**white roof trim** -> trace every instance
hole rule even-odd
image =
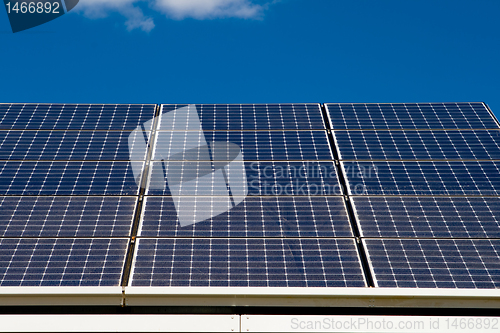
[[[115,287],[0,287],[0,305],[66,305],[83,306],[87,305],[132,306],[283,306],[305,307],[312,306],[337,307],[402,307],[459,308],[500,308],[500,289],[426,289],[400,288],[290,288],[268,287]]]

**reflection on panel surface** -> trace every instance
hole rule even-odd
[[[99,238],[95,239],[84,238],[72,239],[65,238],[61,239],[39,238],[14,239],[0,239],[0,286],[119,286],[129,240],[120,238],[110,239]]]
[[[177,213],[171,197],[157,197],[153,196],[146,198],[139,236],[150,237],[315,237],[353,237],[342,197],[319,197],[291,196],[249,197],[237,206],[230,210],[205,221],[188,227],[181,227],[178,222]],[[212,201],[217,198],[199,196],[193,198],[194,206],[211,209]]]
[[[495,289],[500,287],[500,240],[459,239],[440,239],[436,240],[426,239],[365,239],[363,243],[367,246],[369,263],[375,278],[376,286],[381,287],[444,288],[488,288]]]
[[[365,283],[355,245],[353,239],[304,239],[256,238],[204,239],[200,238],[184,239],[162,238],[164,239],[139,239],[131,286],[227,286],[250,287],[254,286],[271,287],[364,287]]]

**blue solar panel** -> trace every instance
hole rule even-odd
[[[332,128],[333,129],[497,129],[500,127],[489,111],[483,103],[422,103],[418,104],[326,104]]]
[[[319,104],[211,104],[195,105],[204,131],[211,130],[312,130],[317,129],[324,130],[325,126]],[[184,105],[170,104],[172,105],[162,105],[162,114],[174,110],[188,106]],[[167,129],[161,121],[159,125],[159,130]]]
[[[430,288],[486,288],[495,289],[500,288],[500,240],[462,239],[364,239],[364,243],[367,248],[368,260],[377,287]]]
[[[342,166],[347,179],[350,195],[500,195],[500,162],[494,161],[461,161],[439,162],[342,162]]]
[[[500,126],[483,103],[327,104],[327,112],[355,214],[350,216],[346,206],[321,109],[320,104],[276,104],[206,105],[179,105],[162,105],[162,116],[155,119],[156,105],[0,104],[0,286],[119,286],[125,263],[139,201],[139,193],[144,196],[129,284],[135,286],[192,286],[367,287],[358,248],[363,245],[377,287],[500,288],[499,243],[491,238],[500,238]],[[351,223],[357,223],[363,242],[357,245]],[[147,188],[140,192],[139,181],[148,170]]]
[[[145,140],[143,132],[107,131],[0,131],[0,160],[117,160],[128,161],[130,158],[129,149],[133,149],[136,153],[133,157],[139,160],[145,160],[146,154],[146,150],[134,149],[134,144],[138,141],[140,145]],[[145,132],[148,137],[150,132]]]
[[[135,181],[131,165],[136,165],[135,169],[140,169],[144,162],[78,162],[74,161],[66,162],[32,162],[28,161],[16,162],[12,161],[6,162],[0,162],[0,195],[137,195],[139,189]]]
[[[272,287],[362,287],[366,286],[355,244],[353,239],[291,239],[269,238],[264,239],[252,238],[221,239],[203,238],[192,239],[174,238],[162,239],[139,239],[135,258],[133,264],[131,286],[230,286],[251,287],[255,286]]]
[[[365,237],[438,238],[500,238],[500,197],[364,197],[360,196],[352,198],[356,218],[360,226],[361,235]]]
[[[53,197],[49,196],[38,197],[26,196],[20,197],[10,196],[8,197],[0,197],[0,237],[125,237],[130,235],[137,201],[136,197],[104,197],[98,196],[92,197],[80,196],[66,197]]]
[[[119,286],[128,244],[128,239],[58,239],[42,238],[4,239],[0,238],[0,286],[4,287],[9,286]]]
[[[333,158],[327,136],[325,131],[205,131],[204,136],[207,142],[230,142],[239,146],[242,150],[243,156],[246,161],[263,161],[267,160],[280,161],[285,160],[289,161],[300,160],[332,160]],[[172,148],[168,145],[157,145],[155,151],[154,160],[162,160]],[[171,142],[172,135],[172,131],[161,131],[157,133],[157,142]],[[184,146],[191,147],[199,144],[201,139],[197,135],[186,137],[185,141],[181,143]],[[175,147],[183,150],[183,147]]]
[[[245,165],[247,182],[241,182],[232,187],[233,191],[243,192],[243,188],[247,186],[249,195],[279,195],[341,195],[342,191],[339,184],[335,166],[333,162],[302,161],[304,162],[246,162]],[[146,195],[170,195],[168,184],[168,177],[161,175],[175,174],[179,175],[183,192],[192,196],[201,195],[225,195],[217,190],[219,184],[216,180],[217,174],[212,172],[212,167],[210,163],[200,162],[165,162],[153,162],[151,175],[156,175],[149,180]],[[192,175],[209,175],[211,185],[202,182],[201,177],[196,178]]]
[[[172,197],[147,197],[143,206],[143,212],[139,235],[145,237],[323,237],[353,237],[342,197],[311,197],[284,196],[280,197],[250,197],[228,211],[214,217],[183,228],[179,223],[175,206]],[[212,197],[198,197],[193,199],[196,207],[206,205],[209,210],[212,205]]]
[[[500,159],[500,131],[496,130],[489,131],[485,130],[460,130],[446,131],[441,130],[437,131],[333,131],[341,158],[345,160],[416,160],[463,159]]]
[[[0,129],[59,130],[132,130],[144,123],[153,118],[155,114],[156,106],[152,104],[138,105],[133,105],[121,104],[117,105],[107,104],[104,105],[100,104],[0,104]]]

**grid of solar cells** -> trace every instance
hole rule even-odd
[[[71,239],[62,238],[58,239],[42,238],[37,239],[29,238],[18,239],[12,238],[0,239],[0,286],[115,286],[119,284],[124,263],[128,240],[120,238],[110,239],[89,239],[85,238]]]
[[[236,238],[228,239],[198,238],[186,239],[165,238],[161,239],[139,239],[132,282],[132,286],[229,286],[252,287],[256,286],[271,287],[362,287],[366,286],[361,273],[361,267],[353,239],[310,239]]]
[[[351,198],[362,236],[367,237],[436,238],[500,238],[500,197],[368,197],[361,196]]]
[[[364,243],[368,249],[368,257],[375,279],[376,286],[381,287],[439,288],[484,288],[495,289],[500,287],[500,240],[496,239],[489,240],[475,239],[439,239],[435,240],[425,239],[364,239]]]
[[[145,141],[143,132],[115,131],[0,131],[0,160],[95,160],[126,161],[130,160],[129,149],[134,150],[135,153],[133,157],[139,160],[145,160],[146,154],[146,150],[134,149],[136,142],[141,143]],[[149,135],[150,131],[144,134]]]
[[[139,191],[137,184],[146,159],[147,148],[157,105],[11,104],[0,104],[0,195],[0,228],[0,285],[17,286],[42,286],[46,285],[83,286],[119,286],[129,241],[135,216]]]
[[[327,111],[349,191],[350,198],[361,236],[371,238],[362,240],[376,286],[384,287],[475,288],[498,288],[499,283],[497,246],[485,239],[500,237],[500,200],[499,196],[500,184],[500,134],[498,122],[483,103],[433,103],[424,104],[327,104]]]
[[[205,131],[204,136],[207,142],[231,142],[241,147],[243,156],[246,161],[277,161],[310,160],[314,161],[319,160],[332,160],[333,158],[327,136],[325,131]],[[171,150],[170,145],[162,145],[156,146],[154,160],[162,160]],[[169,142],[172,136],[172,132],[168,131],[159,131],[157,134],[157,142]],[[200,143],[197,136],[186,136],[186,140],[182,142],[183,146],[190,147]],[[187,150],[180,147],[182,151]]]
[[[0,161],[0,195],[138,195],[138,187],[135,182],[131,165],[137,165],[137,169],[142,168],[143,162],[80,162],[72,161],[38,162],[22,161],[18,162],[10,161],[4,162]]]
[[[199,128],[190,112],[189,123],[179,117],[179,126],[175,125],[177,114],[159,118],[149,176],[139,229],[130,285],[139,286],[362,286],[366,285],[340,186],[321,110],[319,104],[285,104],[281,105],[195,105],[203,132]],[[228,210],[205,220],[186,225],[181,220],[175,200],[181,196],[196,208],[211,211],[217,201]],[[232,172],[241,172],[238,168],[225,168],[219,161],[236,162],[236,147],[240,148],[245,170],[243,182],[228,182]],[[223,200],[230,193],[246,193],[247,188],[248,196],[241,202],[231,205]],[[189,113],[194,107],[186,105],[162,105],[162,115],[183,108]],[[221,167],[224,167],[227,187],[221,185]],[[181,184],[182,192],[176,187],[172,197],[168,186]],[[216,148],[228,150],[214,154]],[[212,143],[230,143],[219,147]],[[204,153],[206,146],[211,153]],[[172,145],[180,142],[180,147]]]
[[[278,196],[283,195],[287,196],[304,195],[342,195],[342,191],[338,181],[336,168],[333,162],[317,162],[306,161],[302,162],[245,162],[247,183],[231,185],[232,189],[242,193],[244,185],[248,188],[248,195]],[[166,175],[157,177],[151,177],[149,181],[146,195],[171,195],[168,186],[168,174],[177,174],[185,176],[185,181],[181,180],[183,192],[192,195],[224,195],[225,192],[217,193],[218,184],[214,181],[211,188],[207,188],[205,180],[201,180],[191,175],[211,177],[213,181],[216,175],[210,165],[203,162],[181,161],[177,162],[166,161],[162,162],[153,162],[150,175]],[[207,172],[199,171],[204,164]]]
[[[341,159],[348,160],[426,160],[459,159],[500,159],[500,130],[477,130],[401,131],[333,131],[340,154]]]
[[[492,115],[483,103],[421,103],[419,104],[327,104],[326,106],[332,129],[498,129],[499,125],[495,120]]]
[[[156,105],[150,104],[145,105],[79,104],[0,104],[0,129],[7,130],[21,130],[25,129],[38,130],[132,130],[151,119],[154,118]]]
[[[229,211],[202,222],[185,227],[181,227],[178,221],[175,205],[171,197],[147,197],[144,204],[144,214],[139,230],[139,236],[148,237],[316,237],[353,237],[342,197],[314,197],[282,196],[280,197],[250,197]],[[212,197],[196,197],[196,207],[204,205],[211,206]]]
[[[24,196],[18,197],[11,196],[7,197],[0,197],[0,237],[126,237],[130,235],[137,200],[136,197],[102,197],[98,196],[92,197],[84,196],[45,196],[41,197],[31,196]]]
[[[404,162],[391,161],[387,162],[341,162],[348,181],[350,195],[481,195],[486,196],[491,195],[495,196],[500,194],[500,161],[463,161],[421,162],[417,161],[411,162]]]
[[[365,286],[359,258],[342,197],[333,197],[342,194],[332,157],[319,104],[284,104],[280,105],[196,105],[203,129],[203,142],[231,142],[242,147],[250,197],[229,211],[187,227],[180,227],[174,204],[164,177],[151,178],[147,195],[144,202],[139,237],[168,237],[160,239],[139,239],[131,285],[157,286]],[[0,237],[52,237],[44,239],[0,239],[0,258],[11,256],[13,260],[0,261],[0,285],[119,285],[128,241],[124,238],[106,239],[62,238],[58,237],[129,237],[139,189],[136,183],[143,166],[156,107],[152,105],[70,105],[0,104],[0,161],[0,189],[0,226]],[[498,123],[483,103],[436,103],[432,104],[328,104],[328,114],[342,158],[356,160],[416,160],[412,162],[342,162],[352,200],[363,237],[498,237],[498,197],[479,197],[483,195],[498,195],[499,166],[497,161],[440,161],[435,160],[496,159],[499,155]],[[458,240],[408,240],[369,239],[364,241],[376,283],[382,286],[423,287],[495,288],[499,269],[489,263],[499,259],[496,244],[489,247],[477,240],[458,244]],[[170,162],[152,164],[153,173],[188,172],[194,163]],[[155,158],[163,160],[167,132],[160,119]],[[215,193],[203,188],[202,195],[192,198],[195,205],[210,207]],[[387,263],[376,258],[381,245],[370,241],[382,242],[392,271],[392,279],[386,277]],[[440,255],[448,268],[461,260],[467,265],[465,274],[460,266],[448,273],[442,271]],[[203,183],[183,184],[187,193],[196,193]],[[422,260],[433,269],[430,273],[419,271]],[[109,269],[99,277],[91,277],[82,270],[87,268],[94,274]],[[163,113],[186,105],[163,105]],[[475,266],[479,261],[485,267],[490,280]],[[367,197],[366,194],[402,195],[398,197]],[[401,250],[411,253],[399,264]],[[212,173],[216,165],[209,162],[205,172]],[[405,264],[415,263],[409,275]],[[452,194],[470,197],[434,197]],[[398,249],[391,241],[407,244]],[[164,182],[162,189],[154,182],[160,179]],[[403,197],[416,194],[427,197]]]
[[[325,126],[319,104],[210,104],[195,105],[204,131],[217,130],[312,130],[316,129],[324,130]],[[170,105],[162,105],[162,113],[164,113],[184,107],[189,105],[182,105],[172,104]],[[161,122],[160,122],[158,130],[166,129]]]

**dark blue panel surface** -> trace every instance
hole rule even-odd
[[[239,146],[243,154],[243,158],[248,161],[260,161],[267,160],[280,161],[285,160],[289,161],[312,160],[332,160],[333,158],[327,136],[325,131],[220,131],[205,131],[204,136],[207,142],[230,142]],[[155,149],[155,155],[152,159],[160,160],[172,149],[170,140],[172,132],[166,131],[161,131],[157,133],[157,145]],[[191,147],[200,143],[198,142],[186,142],[188,139],[180,144]],[[199,140],[198,136],[194,136],[194,140]],[[184,150],[184,147],[174,147]],[[158,145],[158,142],[167,143]]]
[[[319,104],[215,104],[203,104],[196,106],[203,130],[299,130],[326,129]],[[169,105],[162,105],[162,114],[188,105]],[[160,125],[160,130],[165,128]]]
[[[138,194],[138,187],[135,182],[132,167],[133,163],[139,169],[143,162],[0,162],[0,195],[134,195]]]
[[[235,207],[228,211],[212,218],[189,226],[181,227],[178,220],[175,206],[172,197],[147,197],[144,206],[144,210],[139,235],[146,237],[324,237],[353,237],[342,197],[301,197],[285,196],[283,197],[249,197]],[[197,208],[211,201],[210,197],[197,197],[194,201]]]
[[[365,239],[363,241],[367,248],[369,264],[373,273],[376,286],[381,287],[426,288],[488,288],[495,289],[500,288],[500,240],[460,239],[453,240],[447,239],[430,240],[426,239]]]
[[[116,131],[0,131],[0,160],[117,160],[128,161],[130,158],[129,149],[134,149],[135,154],[133,158],[145,160],[146,155],[146,151],[140,151],[134,148],[134,143],[138,142],[144,144],[144,137],[142,132]],[[150,131],[145,133],[149,135]]]
[[[419,104],[327,104],[328,113],[330,118],[332,129],[486,129],[499,129],[498,124],[483,103],[421,103]]]
[[[0,237],[122,237],[130,236],[137,199],[133,197],[82,197],[78,196],[70,197],[15,197],[0,197]]]
[[[437,238],[500,238],[500,197],[354,197],[352,199],[355,212],[362,236],[366,237]]]
[[[342,195],[341,189],[337,177],[336,169],[333,162],[325,162],[306,161],[302,162],[245,162],[247,183],[232,184],[231,188],[241,193],[243,188],[247,186],[249,195],[284,195]],[[152,167],[152,177],[148,185],[147,195],[170,195],[167,180],[161,175],[177,174],[188,175],[187,179],[192,179],[193,170],[199,170],[201,163],[191,162],[153,162]],[[215,185],[208,186],[199,179],[181,183],[184,194],[192,196],[203,195],[224,195],[216,190]],[[221,185],[215,179],[216,175],[212,174],[214,184]]]
[[[254,286],[271,287],[365,287],[365,282],[356,248],[352,239],[226,239],[168,239],[139,239],[137,251],[133,264],[132,286],[219,286],[250,287]]]
[[[120,104],[118,105],[106,104],[0,104],[0,129],[13,129],[50,130],[54,129],[61,130],[133,130],[142,124],[153,118],[155,114],[156,106],[152,104],[142,105],[134,105]]]
[[[348,183],[350,194],[357,195],[500,195],[500,162],[488,161],[477,162],[473,161],[460,162],[456,161],[446,162],[342,162]]]
[[[338,131],[334,132],[341,159],[348,160],[425,160],[448,159],[500,159],[500,131],[475,130],[445,131]]]
[[[31,239],[0,239],[0,286],[119,286],[129,239]]]

